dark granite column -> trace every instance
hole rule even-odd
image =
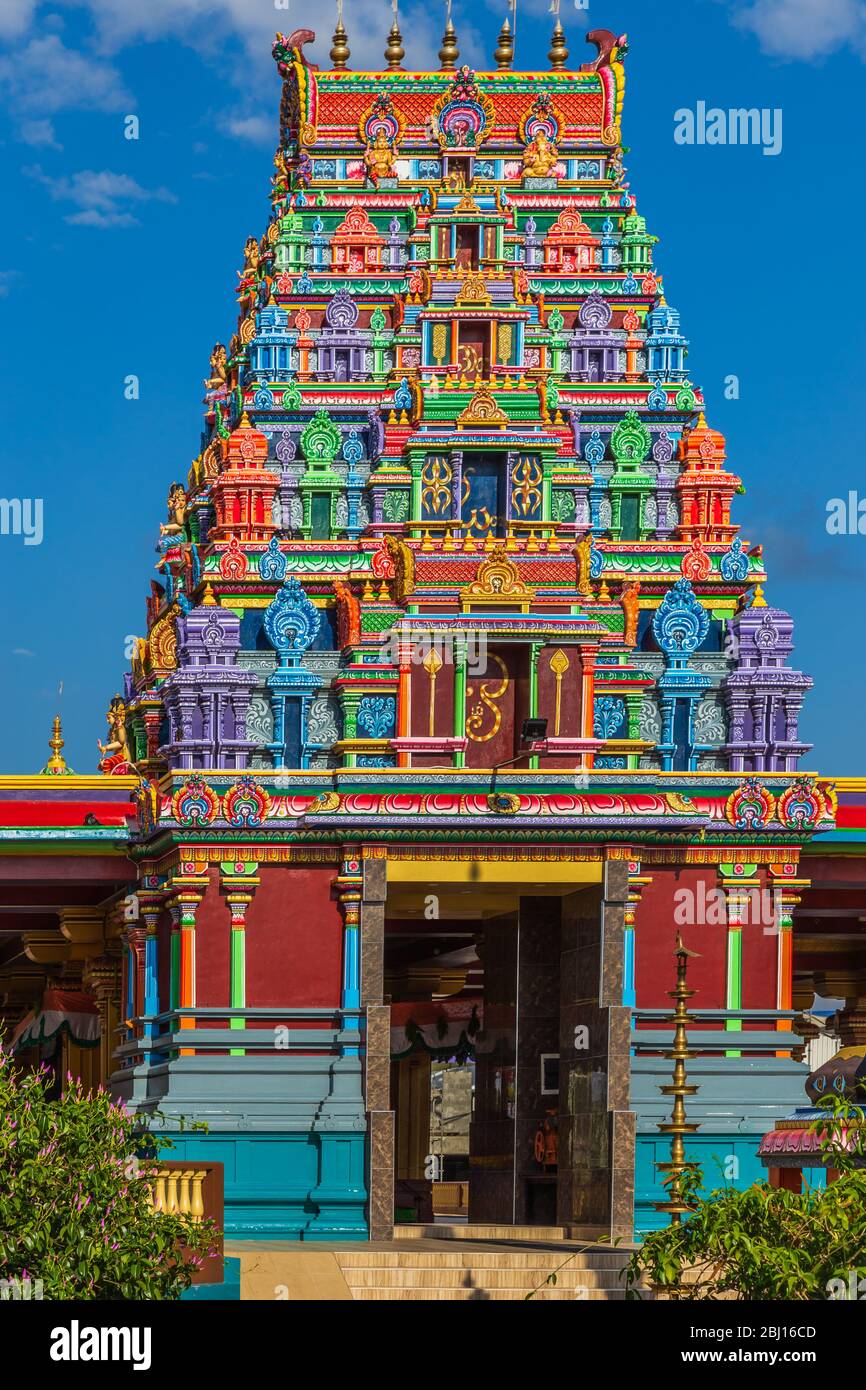
[[[628,889],[626,863],[607,861],[602,888],[589,888],[562,899],[561,1007],[560,1012],[560,1089],[558,1221],[577,1236],[609,1235],[630,1239],[633,1229],[635,1115],[629,1108],[630,1044],[630,1010],[622,1005],[624,954],[624,913]]]
[[[546,1121],[556,1124],[559,1095],[545,1095],[542,1080],[542,1056],[559,1054],[560,1011],[561,901],[555,897],[520,897],[517,973],[517,1052],[515,1221],[519,1224],[548,1225],[556,1224],[557,1180],[555,1168],[535,1159],[535,1137]]]
[[[469,1219],[471,1223],[504,1224],[513,1222],[514,1198],[514,1114],[516,1083],[516,1009],[517,913],[484,921],[483,937],[476,946],[484,968],[484,1029],[477,1042],[474,1110],[470,1127]]]
[[[394,1114],[390,1107],[390,1006],[383,1003],[384,927],[387,882],[387,865],[385,859],[364,859],[361,913],[361,1003],[366,1012],[365,1096],[368,1130],[368,1175],[370,1240],[392,1239],[394,1220]]]

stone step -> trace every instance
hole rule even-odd
[[[485,1269],[470,1267],[465,1269],[377,1268],[344,1268],[343,1272],[349,1286],[354,1290],[361,1288],[458,1288],[473,1285],[487,1289],[504,1288],[529,1290],[542,1285],[550,1270],[509,1267],[505,1268]],[[621,1289],[625,1287],[617,1271],[572,1270],[567,1268],[558,1271],[556,1285],[544,1287],[612,1289]]]
[[[484,1268],[551,1269],[562,1263],[568,1251],[522,1250],[507,1249],[491,1251],[483,1250],[456,1250],[445,1247],[441,1251],[419,1250],[399,1250],[395,1251],[373,1250],[341,1251],[336,1255],[342,1268],[347,1271],[353,1268],[384,1269],[390,1268],[447,1269]],[[586,1269],[619,1271],[627,1261],[621,1255],[606,1252],[594,1254],[578,1252],[569,1261],[567,1268],[575,1270]]]
[[[536,1226],[461,1224],[439,1222],[431,1224],[397,1224],[394,1229],[394,1240],[399,1241],[409,1241],[419,1239],[502,1241],[558,1242],[566,1239],[565,1227],[557,1226]]]
[[[356,1288],[352,1296],[358,1301],[526,1301],[526,1289],[498,1289],[488,1290],[468,1287],[459,1289],[410,1289]],[[625,1292],[615,1290],[546,1288],[537,1293],[532,1301],[625,1301]]]

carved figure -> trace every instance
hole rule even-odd
[[[621,604],[625,618],[623,641],[626,645],[632,646],[636,645],[639,607],[638,597],[640,588],[640,580],[635,580],[624,585],[621,594]]]
[[[527,145],[523,152],[523,170],[525,176],[538,177],[547,177],[554,169],[559,157],[557,148],[548,138],[544,130],[540,128]]]
[[[573,552],[577,562],[578,573],[577,578],[577,591],[581,596],[588,597],[592,596],[592,586],[590,574],[592,547],[592,538],[588,535],[574,545]]]
[[[338,606],[338,642],[341,650],[358,643],[361,636],[361,612],[359,600],[344,581],[336,579],[333,586]]]
[[[369,177],[375,182],[382,178],[391,178],[395,176],[394,157],[394,150],[388,141],[385,129],[380,127],[376,134],[372,144],[368,145],[364,157],[364,161]]]
[[[125,724],[126,712],[124,701],[120,695],[115,695],[111,702],[106,716],[109,728],[109,740],[104,744],[97,738],[97,744],[102,757],[98,765],[101,772],[108,774],[126,772],[131,764]]]

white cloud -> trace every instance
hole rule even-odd
[[[8,296],[10,290],[15,283],[21,276],[21,272],[14,270],[0,271],[0,298]]]
[[[275,7],[266,0],[149,0],[141,5],[125,0],[53,0],[52,10],[35,18],[39,0],[0,0],[0,34],[19,42],[0,58],[0,92],[5,92],[11,114],[22,123],[21,136],[27,144],[54,144],[47,118],[66,110],[128,111],[136,106],[112,58],[128,46],[173,38],[189,46],[218,70],[222,82],[262,92],[270,103],[267,114],[241,110],[223,120],[222,129],[236,137],[264,144],[275,143],[280,84],[269,52],[278,27],[289,33],[306,16]],[[353,70],[381,70],[392,16],[388,0],[351,0],[346,17]],[[422,0],[407,0],[400,13],[407,70],[437,68],[444,23],[443,10]],[[485,68],[493,61],[468,17],[469,5],[463,0],[465,12],[454,11],[462,61]],[[83,48],[68,48],[55,30],[64,26],[57,9],[87,10],[93,36]],[[330,68],[329,52],[335,17],[328,7],[316,6],[317,13],[306,21],[317,27],[317,41],[305,52],[324,69]],[[528,0],[534,7],[543,0]]]
[[[0,7],[0,37],[7,39],[16,38],[23,34],[27,31],[36,8],[37,0],[2,0]]]
[[[26,119],[21,122],[19,130],[19,137],[23,142],[32,146],[46,146],[60,151],[62,147],[56,140],[53,123],[49,120],[34,119],[30,120]]]
[[[755,0],[748,8],[738,7],[733,18],[736,25],[756,35],[763,51],[769,55],[807,61],[827,56],[841,48],[850,46],[862,55],[866,52],[866,5],[860,0]]]
[[[276,110],[270,118],[262,114],[242,115],[229,113],[221,117],[219,124],[222,130],[229,135],[255,143],[275,146],[278,140],[279,130]]]
[[[64,109],[111,111],[126,111],[133,100],[124,87],[119,73],[110,64],[73,49],[67,48],[55,33],[32,39],[22,47],[0,58],[0,88],[5,89],[11,110],[21,118],[32,116],[42,119]]]
[[[149,201],[176,202],[175,196],[166,188],[146,189],[130,176],[106,170],[101,171],[83,170],[68,176],[53,179],[37,164],[24,169],[24,173],[46,188],[53,200],[71,203],[77,210],[66,215],[65,220],[68,224],[98,228],[127,227],[137,224],[137,220],[127,205]]]
[[[270,0],[149,0],[141,5],[125,0],[57,0],[57,4],[79,7],[86,2],[103,53],[116,53],[131,44],[171,37],[182,40],[204,56],[220,60],[228,77],[243,87],[250,81],[250,64],[260,73],[273,68],[269,52],[277,29],[288,33],[298,26],[312,27],[317,35],[316,43],[304,51],[323,68],[330,67],[329,52],[336,16],[333,4],[317,5],[305,14],[303,6],[277,9]],[[350,0],[345,17],[354,68],[380,70],[392,16],[388,0]],[[439,68],[437,55],[444,27],[444,6],[409,0],[400,6],[400,25],[406,50],[405,66],[410,69]],[[454,17],[464,61],[481,65],[485,55],[477,33],[456,6]],[[233,48],[231,67],[225,65],[225,40],[229,35],[237,38],[248,59],[239,61]]]

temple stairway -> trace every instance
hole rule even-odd
[[[422,1227],[396,1227],[394,1241],[337,1245],[304,1245],[233,1243],[230,1253],[242,1255],[241,1298],[248,1299],[395,1301],[523,1301],[532,1293],[532,1301],[623,1301],[626,1295],[621,1272],[628,1261],[630,1250],[563,1240],[556,1228]],[[546,1281],[555,1272],[555,1283]]]

